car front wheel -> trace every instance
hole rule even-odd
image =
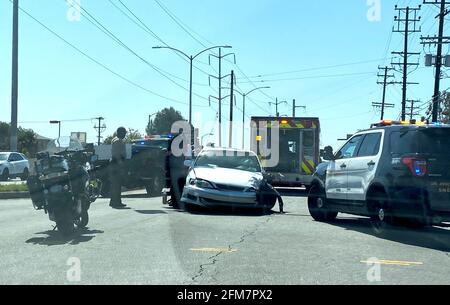
[[[29,176],[29,172],[28,168],[25,168],[20,178],[21,178],[22,181],[26,181],[27,180]]]
[[[317,186],[313,186],[310,191],[308,198],[308,208],[311,215],[314,220],[322,222],[327,222],[336,219],[338,213],[328,210],[327,203],[325,191],[321,187]]]
[[[7,181],[9,178],[9,170],[6,168],[5,168],[0,176],[0,181]]]

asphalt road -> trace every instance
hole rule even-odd
[[[336,222],[328,224],[313,221],[309,215],[305,198],[291,196],[285,197],[286,215],[275,213],[263,215],[242,211],[198,211],[194,214],[177,211],[162,205],[160,198],[148,198],[138,195],[131,195],[124,199],[131,209],[124,210],[112,210],[105,199],[99,199],[91,208],[89,229],[75,234],[69,238],[61,238],[58,232],[52,231],[52,224],[43,212],[33,210],[30,200],[0,200],[0,284],[255,284],[450,284],[450,231],[445,228],[434,228],[419,230],[396,228],[383,237],[376,237],[366,219],[341,214]],[[371,258],[377,258],[379,263],[367,265]]]

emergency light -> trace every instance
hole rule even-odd
[[[381,127],[397,125],[410,125],[423,126],[428,124],[428,122],[418,121],[414,119],[413,120],[407,121],[401,121],[387,120],[383,120],[378,123],[372,124],[371,127]]]

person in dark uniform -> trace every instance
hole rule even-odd
[[[260,185],[259,191],[257,194],[257,200],[262,204],[268,203],[271,202],[278,201],[279,209],[279,213],[281,214],[285,214],[284,209],[284,203],[281,195],[271,184],[266,181],[265,180],[261,186]]]
[[[112,158],[110,162],[110,175],[111,189],[110,193],[111,195],[110,206],[114,208],[123,208],[127,206],[121,202],[121,194],[122,180],[124,176],[124,164],[126,157],[126,146],[124,140],[127,132],[124,127],[117,128],[116,136],[112,141]]]

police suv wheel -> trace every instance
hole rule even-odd
[[[385,233],[392,223],[391,218],[389,215],[388,210],[387,198],[385,194],[380,192],[377,192],[370,197],[369,201],[370,219],[371,225],[373,229],[376,234],[381,234]]]
[[[326,195],[323,189],[317,186],[313,186],[310,191],[308,198],[308,207],[310,214],[314,220],[322,222],[332,221],[337,217],[338,213],[336,212],[329,211],[326,202]]]

